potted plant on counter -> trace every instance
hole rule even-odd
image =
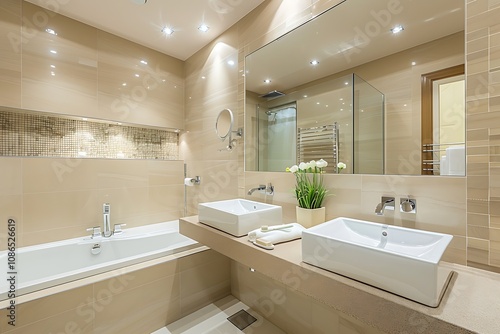
[[[316,225],[325,221],[325,209],[322,205],[328,191],[323,183],[323,178],[324,170],[329,164],[321,158],[319,161],[302,162],[298,165],[287,168],[286,171],[294,174],[296,181],[294,192],[298,203],[296,207],[296,216],[297,222],[307,228]],[[345,168],[345,163],[338,163],[337,168],[338,172]]]

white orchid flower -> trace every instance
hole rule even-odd
[[[339,162],[337,165],[337,167],[339,171],[339,172],[344,169],[346,168],[346,164],[342,162]]]
[[[301,162],[298,167],[300,170],[305,170],[309,167],[308,166],[306,163],[302,162]]]
[[[289,168],[289,171],[292,173],[294,173],[298,171],[299,167],[297,165],[293,165],[293,166]]]

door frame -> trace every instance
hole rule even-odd
[[[424,170],[429,166],[423,162],[426,160],[433,160],[433,152],[424,152],[425,145],[433,144],[433,83],[434,81],[465,74],[465,64],[459,65],[424,74],[421,77],[421,145],[422,149],[421,160],[421,175],[433,175],[432,170]]]

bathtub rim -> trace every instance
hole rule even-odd
[[[210,248],[198,243],[199,246],[187,250],[157,258],[120,268],[108,271],[88,277],[50,287],[22,295],[15,298],[16,305],[18,305],[49,296],[98,282],[143,269],[164,263],[172,261],[195,254],[210,250]],[[10,304],[10,299],[0,301],[0,309],[7,308]]]

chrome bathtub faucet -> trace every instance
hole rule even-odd
[[[104,203],[103,206],[103,232],[102,232],[104,237],[110,237],[113,233],[112,228],[111,230],[110,215],[110,204],[108,203]]]

